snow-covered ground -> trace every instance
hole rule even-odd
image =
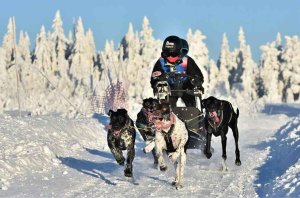
[[[250,115],[240,112],[239,126],[240,136],[239,142],[240,146],[242,166],[235,166],[234,143],[231,130],[228,134],[228,143],[227,150],[229,171],[225,172],[219,171],[221,164],[221,150],[220,137],[212,139],[212,145],[215,149],[212,158],[208,160],[203,155],[200,150],[188,150],[187,163],[185,175],[185,185],[183,189],[177,190],[171,186],[174,175],[174,169],[169,163],[169,169],[165,172],[161,172],[153,167],[153,161],[150,154],[144,154],[141,150],[145,144],[138,135],[136,143],[136,156],[134,160],[134,175],[137,185],[127,181],[123,176],[123,168],[116,163],[107,146],[106,139],[106,132],[104,128],[108,121],[107,117],[103,115],[96,115],[92,118],[68,119],[53,115],[34,117],[24,115],[20,118],[12,112],[0,115],[0,197],[153,197],[299,197],[300,190],[300,105],[278,105],[268,105],[261,114]],[[134,120],[137,112],[133,112],[131,116]]]

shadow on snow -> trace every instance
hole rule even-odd
[[[266,104],[262,112],[263,113],[270,115],[279,114],[284,114],[290,117],[294,117],[300,114],[300,105],[284,104]]]
[[[116,185],[116,184],[104,176],[102,173],[111,173],[118,169],[119,166],[116,163],[112,162],[107,162],[99,163],[85,160],[81,159],[77,159],[72,157],[58,157],[58,158],[62,163],[63,164],[78,171],[93,177],[99,178],[103,180],[106,183],[110,185]]]

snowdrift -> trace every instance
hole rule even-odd
[[[286,124],[279,129],[274,136],[267,141],[258,146],[262,148],[268,148],[269,153],[265,162],[262,166],[258,168],[259,174],[256,182],[257,188],[257,192],[260,197],[295,197],[299,196],[300,192],[300,115],[291,121]]]
[[[106,135],[102,124],[97,120],[100,119],[105,124],[107,117],[103,116],[95,117],[98,119],[81,119],[71,120],[55,116],[25,117],[17,117],[6,114],[4,114],[0,116],[0,132],[1,147],[0,170],[1,180],[0,189],[7,189],[9,180],[26,173],[30,174],[34,174],[38,172],[46,172],[60,165],[60,161],[58,158],[62,156],[69,156],[78,153],[77,151],[86,148],[96,148],[104,150],[106,149]]]

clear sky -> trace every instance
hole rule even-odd
[[[143,17],[147,16],[154,31],[154,36],[162,40],[169,35],[177,35],[181,37],[185,37],[189,27],[194,31],[198,29],[208,38],[205,41],[209,50],[210,57],[216,60],[218,58],[223,32],[227,34],[231,50],[238,45],[238,30],[241,25],[244,29],[245,35],[247,43],[251,45],[252,52],[255,60],[258,61],[260,52],[259,46],[275,39],[278,31],[283,35],[300,35],[300,0],[83,0],[14,0],[2,0],[0,8],[0,35],[1,43],[5,33],[9,17],[16,16],[17,32],[21,30],[28,32],[31,40],[31,45],[34,45],[36,36],[43,24],[48,31],[52,30],[51,25],[56,11],[60,10],[66,36],[72,28],[74,22],[81,15],[85,29],[91,28],[94,34],[97,49],[100,50],[104,47],[105,40],[114,40],[115,43],[119,43],[128,30],[129,22],[132,22],[133,26],[136,31],[140,31],[142,25]]]

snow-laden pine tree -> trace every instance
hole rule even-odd
[[[7,93],[7,89],[6,89],[8,81],[8,77],[6,67],[5,56],[5,52],[0,46],[0,73],[1,71],[0,80],[0,111],[1,113],[4,109],[6,105],[7,97],[6,98]]]
[[[232,54],[230,51],[230,50],[227,37],[225,33],[224,32],[221,47],[221,49],[219,59],[217,63],[217,65],[219,69],[219,73],[217,81],[217,89],[220,93],[222,95],[226,97],[227,96],[230,94],[230,88],[229,77],[230,73],[229,73],[235,66],[235,62]]]
[[[222,79],[219,77],[220,73],[219,69],[216,64],[213,60],[210,60],[208,74],[209,80],[208,78],[209,83],[208,90],[206,90],[207,95],[220,95],[222,93],[223,87],[220,86],[220,81],[218,80]],[[224,82],[223,80],[222,82]]]
[[[87,56],[89,61],[90,59],[90,63],[89,64],[93,66],[89,68],[92,70],[90,71],[92,76],[91,77],[91,89],[94,90],[95,90],[95,86],[97,86],[97,82],[99,81],[100,75],[100,65],[97,65],[98,61],[97,58],[96,47],[92,30],[90,29],[88,29],[86,34],[87,44]]]
[[[9,69],[14,63],[14,32],[15,26],[12,18],[9,18],[9,21],[7,27],[7,31],[5,35],[2,43],[2,47],[4,55],[4,60],[6,68]]]
[[[280,89],[279,83],[280,67],[280,63],[278,59],[278,57],[280,53],[280,51],[278,51],[276,42],[271,42],[273,43],[267,43],[266,45],[262,45],[260,48],[262,52],[260,60],[260,76],[262,80],[263,86],[263,91],[267,102],[272,102],[274,103],[281,102],[282,93],[282,89]]]
[[[37,74],[38,74],[38,72],[33,70],[33,68],[31,62],[30,44],[30,40],[28,35],[27,32],[23,33],[23,31],[20,32],[19,40],[17,48],[17,55],[16,59],[19,66],[20,80],[20,86],[21,84],[19,91],[21,95],[22,100],[22,109],[25,110],[30,110],[33,105],[30,97],[34,94],[35,90],[34,91],[35,85],[37,83],[31,83],[33,82],[32,75]]]
[[[5,90],[6,94],[4,98],[5,101],[4,106],[5,109],[14,109],[14,110],[18,109],[18,94],[19,94],[18,90],[19,86],[18,87],[20,65],[17,64],[16,59],[16,34],[16,27],[15,22],[13,17],[8,19],[9,20],[6,33],[4,36],[2,47],[2,54],[3,60],[6,70],[3,75],[5,77],[5,81],[3,85]]]
[[[281,56],[283,60],[282,69],[282,74],[284,86],[283,91],[283,101],[288,102],[290,102],[299,101],[300,93],[300,42],[298,36],[287,36],[285,37],[286,43]]]
[[[92,82],[94,62],[90,58],[90,54],[96,52],[90,52],[91,48],[87,38],[85,34],[83,23],[81,17],[79,17],[75,27],[75,39],[71,54],[69,57],[69,59],[71,63],[69,72],[71,76],[71,78],[74,84],[74,88],[72,92],[72,94],[85,97],[92,94],[93,91]],[[80,99],[80,100],[75,103],[79,104],[77,103],[84,99]],[[90,40],[91,42],[91,37]]]
[[[248,45],[245,52],[243,54],[243,60],[244,58],[243,67],[243,73],[241,77],[242,81],[244,95],[248,98],[250,97],[251,100],[256,100],[257,98],[257,89],[256,82],[258,78],[258,73],[259,73],[257,64],[256,64],[252,58],[252,55],[251,50],[249,45]]]
[[[198,30],[197,30],[193,33],[191,29],[189,29],[187,35],[187,41],[189,44],[189,56],[191,56],[195,61],[198,66],[202,72],[204,77],[204,81],[203,86],[206,91],[208,88],[208,74],[209,60],[209,56],[208,54],[209,52],[204,41],[206,38],[206,36],[202,34],[202,32]]]
[[[36,40],[34,52],[34,62],[33,64],[42,72],[46,75],[48,76],[49,75],[50,77],[53,72],[54,71],[52,67],[52,60],[51,56],[52,52],[51,44],[46,34],[45,28],[46,27],[42,26],[36,38]]]
[[[130,22],[128,31],[122,41],[122,46],[124,49],[124,59],[126,74],[127,75],[122,78],[126,79],[125,83],[128,88],[129,98],[136,98],[140,96],[137,96],[141,93],[140,86],[137,86],[138,83],[137,78],[138,80],[139,70],[143,67],[142,64],[143,64],[141,54],[141,46],[139,37],[138,32],[134,32],[133,26]]]
[[[140,94],[138,99],[142,100],[141,99],[153,96],[153,94],[150,82],[153,66],[160,56],[162,43],[161,41],[157,40],[153,37],[153,30],[150,25],[149,21],[147,17],[144,17],[142,28],[142,31],[140,32],[141,54],[142,61],[141,63],[141,67],[139,70],[137,82],[139,83],[139,89]]]
[[[68,67],[69,67],[68,62],[66,59],[66,52],[68,40],[65,36],[63,27],[63,23],[60,14],[59,10],[58,10],[55,15],[52,26],[53,30],[53,32],[51,32],[50,37],[49,39],[51,44],[52,50],[52,60],[54,61],[53,66],[54,66],[53,70],[57,73],[54,74],[57,75],[59,79],[60,78],[65,78],[67,77]]]
[[[241,92],[243,96],[244,97],[248,99],[253,100],[257,99],[257,94],[256,81],[258,77],[258,69],[257,64],[253,61],[250,46],[246,44],[246,40],[244,34],[243,28],[241,27],[239,31],[239,37],[238,35],[239,45],[239,49],[235,51],[236,58],[236,62],[237,66],[236,69],[233,69],[230,75],[231,85],[231,87],[237,91]]]
[[[22,29],[20,32],[18,47],[18,54],[23,62],[24,64],[29,65],[31,64],[31,60],[30,43],[30,39],[27,32],[23,33]]]
[[[121,44],[117,50],[114,49],[114,42],[112,41],[106,41],[105,45],[104,50],[100,52],[100,63],[103,69],[103,75],[100,76],[106,80],[105,82],[108,83],[106,86],[109,86],[110,82],[115,83],[116,83],[118,79],[122,82],[126,81],[127,78],[125,77],[127,74],[126,68],[123,60],[124,54],[124,49]]]

